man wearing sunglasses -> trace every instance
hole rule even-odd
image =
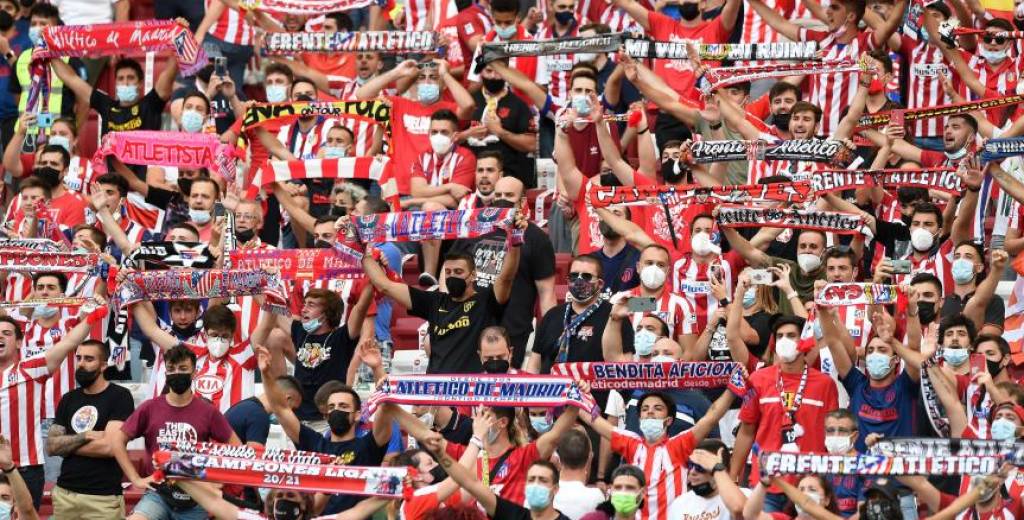
[[[713,518],[717,520],[732,520],[734,512],[741,511],[751,490],[741,488],[729,477],[729,451],[723,442],[717,439],[706,439],[698,444],[687,464],[686,484],[689,490],[670,504],[668,511],[668,518]]]

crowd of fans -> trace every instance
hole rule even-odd
[[[0,0],[0,109],[6,238],[64,241],[69,252],[98,254],[108,268],[87,273],[12,268],[0,248],[0,519],[339,518],[598,520],[939,519],[1010,520],[1024,516],[1024,472],[1008,463],[991,475],[892,475],[769,474],[758,469],[758,453],[783,451],[858,456],[884,438],[955,438],[1010,441],[1024,439],[1024,355],[1020,347],[1024,289],[1010,263],[1024,248],[1024,168],[1019,157],[981,161],[984,141],[1022,134],[1024,117],[1015,105],[865,128],[861,116],[1017,95],[1024,66],[1013,6],[970,0],[601,0],[376,2],[322,15],[283,14],[235,0],[68,0]],[[702,164],[692,159],[694,142],[727,140],[774,141],[840,139],[859,169],[954,168],[962,192],[875,183],[794,203],[755,201],[747,206],[847,212],[864,220],[862,231],[842,235],[812,228],[721,226],[719,203],[662,200],[594,207],[590,194],[600,187],[773,185],[811,180],[829,164],[758,158]],[[640,378],[632,390],[580,390],[601,408],[594,414],[563,408],[380,405],[372,416],[363,412],[375,385],[391,373],[548,375],[559,362],[739,362],[748,392],[740,397],[727,389],[663,388]],[[121,359],[102,308],[134,269],[168,269],[157,262],[127,264],[149,241],[188,244],[223,268],[231,250],[353,247],[362,252],[362,276],[287,283],[287,315],[270,311],[270,296],[142,301],[130,305]],[[412,468],[402,500],[158,478],[149,460],[164,442],[208,442],[287,448],[330,454],[338,465]],[[592,36],[622,31],[660,42],[723,43],[817,42],[821,58],[859,60],[860,72],[823,73],[810,66],[792,76],[732,84],[703,95],[697,87],[716,69],[748,63],[631,57],[625,51],[482,59],[485,44]],[[212,62],[193,76],[184,76],[174,56],[89,56],[46,60],[46,99],[30,107],[28,91],[41,74],[32,53],[46,27],[145,20],[174,19],[190,28]],[[139,130],[213,134],[238,150],[238,175],[231,184],[216,172],[107,160],[108,174],[92,171],[98,136]],[[473,238],[363,244],[349,230],[359,217],[402,211],[472,210],[488,207],[517,209],[514,225]],[[268,33],[285,32],[435,31],[442,48],[420,55],[369,51],[283,56],[260,53]],[[269,160],[299,161],[387,155],[399,197],[391,204],[377,180],[310,178],[251,188],[246,182]],[[244,114],[256,103],[380,99],[390,105],[390,125],[316,114],[243,129]],[[856,282],[899,286],[899,305],[814,303],[826,284]],[[79,307],[59,303],[64,296],[94,299]],[[941,34],[952,23],[970,31]]]

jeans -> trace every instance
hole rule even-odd
[[[240,45],[229,43],[209,35],[207,35],[203,42],[203,46],[211,58],[219,56],[227,59],[227,70],[228,74],[235,85],[235,90],[240,100],[246,100],[245,94],[242,88],[246,68],[253,55],[253,47]]]
[[[176,511],[171,508],[159,494],[155,491],[150,490],[145,493],[133,510],[133,514],[138,514],[143,516],[149,520],[206,520],[209,516],[207,512],[201,507],[197,505],[188,509]]]

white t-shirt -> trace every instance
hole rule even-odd
[[[626,407],[625,402],[621,394],[615,390],[610,390],[604,413],[610,417],[614,417],[618,419],[618,428],[625,428]]]
[[[719,494],[709,499],[698,496],[690,489],[684,494],[678,497],[670,504],[667,517],[673,520],[733,520],[730,511],[724,504]],[[740,489],[747,496],[751,495],[751,490],[747,488]]]
[[[584,515],[592,512],[606,499],[600,489],[588,487],[581,481],[559,481],[559,490],[554,499],[554,508],[572,520],[577,520]]]
[[[66,25],[82,25],[112,22],[114,17],[114,4],[121,0],[51,0],[51,4],[55,5],[58,9],[62,20]]]

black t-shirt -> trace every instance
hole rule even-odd
[[[160,130],[166,100],[160,97],[156,90],[152,89],[137,103],[127,107],[123,107],[106,93],[94,88],[90,101],[91,108],[97,112],[102,119],[103,125],[101,130],[103,135],[111,131],[148,130]]]
[[[524,348],[529,335],[533,330],[533,317],[538,294],[535,282],[553,276],[555,272],[554,250],[550,239],[546,233],[531,222],[525,232],[518,269],[501,324],[507,329],[515,344],[519,338]],[[463,251],[473,254],[476,268],[476,288],[492,288],[504,264],[504,260],[509,251],[506,245],[506,232],[502,229],[475,239],[459,240],[453,246],[453,251]]]
[[[991,298],[985,310],[984,317],[984,323],[994,325],[1003,328],[1005,319],[1005,311],[1003,299],[997,296]],[[965,298],[960,298],[957,294],[952,294],[944,298],[941,310],[941,318],[943,318],[962,313],[967,303],[974,294],[972,293]]]
[[[146,203],[165,209],[166,213],[165,224],[164,228],[169,230],[171,226],[190,220],[186,198],[180,192],[168,190],[151,185],[148,186],[147,193],[144,199]]]
[[[332,380],[345,381],[348,368],[353,356],[357,340],[349,335],[347,325],[335,329],[325,334],[310,334],[303,329],[300,320],[294,320],[291,329],[292,340],[296,355],[294,375],[302,385],[302,403],[296,413],[297,417],[302,420],[318,420],[323,418],[315,404],[314,399],[317,390],[326,382]]]
[[[461,302],[456,302],[446,293],[435,291],[424,291],[410,286],[409,291],[412,304],[410,315],[422,318],[429,323],[430,345],[430,353],[428,373],[481,373],[482,369],[477,351],[480,334],[484,328],[500,323],[503,306],[497,302],[491,289],[479,289],[471,298]]]
[[[483,151],[494,150],[501,154],[504,174],[521,180],[527,188],[536,187],[536,177],[535,170],[527,154],[517,150],[500,139],[481,146],[474,146],[473,143],[468,143],[472,151],[478,155]],[[496,110],[502,128],[515,134],[521,134],[536,130],[533,126],[533,116],[530,109],[523,100],[516,95],[509,93],[501,98],[497,103]],[[477,107],[473,113],[472,120],[481,122],[487,103],[481,91],[477,91],[473,96]]]
[[[373,434],[369,433],[353,439],[341,442],[333,442],[327,437],[304,425],[300,427],[298,450],[319,452],[338,456],[338,464],[356,466],[380,466],[387,450],[388,442],[378,445]],[[322,514],[327,515],[335,514],[351,508],[366,497],[355,495],[333,494]]]
[[[81,389],[75,389],[61,398],[55,413],[55,423],[65,428],[67,434],[73,435],[90,431],[104,431],[108,421],[124,421],[134,412],[134,403],[130,390],[111,382],[106,389],[97,394],[87,394]],[[63,459],[57,485],[72,492],[93,495],[122,495],[121,481],[123,476],[122,470],[114,458],[99,458],[72,454]]]
[[[270,415],[265,409],[257,397],[250,397],[231,406],[224,415],[230,425],[243,444],[251,442],[266,444],[270,427]]]
[[[505,499],[500,496],[496,496],[497,501],[495,510],[495,514],[490,517],[496,520],[531,520],[531,514],[529,510],[521,505],[512,502]],[[557,520],[571,520],[564,515],[559,510]]]

